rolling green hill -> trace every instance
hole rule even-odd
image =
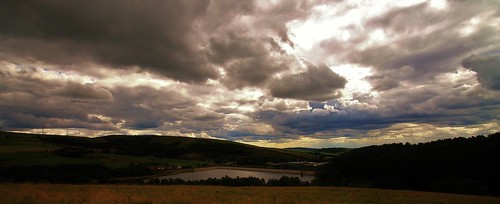
[[[0,132],[0,182],[82,183],[100,182],[109,183],[118,178],[127,179],[179,171],[179,169],[188,169],[205,166],[216,165],[228,165],[265,166],[269,162],[284,162],[302,160],[315,160],[317,156],[307,153],[281,149],[267,148],[220,140],[167,136],[154,136],[150,135],[138,136],[108,136],[92,138],[69,136],[29,134],[5,132]]]
[[[225,163],[230,162],[245,165],[261,165],[267,162],[280,162],[315,159],[314,155],[302,152],[270,148],[265,148],[228,141],[208,139],[166,136],[116,136],[109,136],[90,138],[69,136],[29,134],[5,132],[0,132],[0,166],[33,165],[51,165],[71,163],[94,163],[112,166],[128,165],[126,163],[168,163],[178,165],[195,166],[210,163]]]

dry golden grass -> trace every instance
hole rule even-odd
[[[500,203],[500,197],[490,197],[421,192],[372,189],[342,188],[332,187],[224,187],[202,186],[152,186],[130,185],[66,185],[44,184],[0,184],[0,203],[6,204],[11,203],[128,203],[257,203],[261,204],[268,203]]]

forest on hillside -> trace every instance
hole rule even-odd
[[[317,182],[322,185],[349,186],[394,189],[404,189],[441,192],[489,195],[500,195],[500,164],[500,132],[486,136],[478,136],[467,138],[446,139],[419,144],[401,143],[370,146],[351,150],[332,159],[330,163],[318,170],[317,177]]]

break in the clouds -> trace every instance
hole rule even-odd
[[[442,138],[499,132],[500,104],[500,1],[484,1],[432,0],[387,1],[246,0],[242,1],[211,0],[191,1],[135,1],[59,1],[31,0],[3,2],[0,6],[0,122],[4,129],[16,131],[63,133],[72,131],[83,136],[96,136],[108,134],[155,134],[218,138],[260,145],[281,147],[292,146],[326,147],[331,146],[357,146],[390,142],[419,142]]]

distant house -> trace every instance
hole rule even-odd
[[[229,161],[224,164],[227,166],[236,166],[237,162],[236,164],[236,161]]]
[[[155,171],[164,171],[165,169],[165,167],[160,165],[157,165],[153,166],[149,166],[149,169]]]

